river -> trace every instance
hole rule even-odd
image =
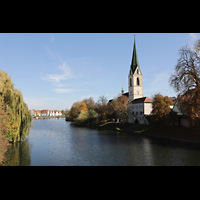
[[[9,146],[9,148],[6,154],[4,165],[9,166],[191,166],[200,165],[200,144],[156,138],[139,135],[114,132],[112,131],[101,131],[93,129],[73,127],[63,119],[47,119],[45,120],[41,120],[33,121],[33,126],[30,131],[29,135],[26,140]]]

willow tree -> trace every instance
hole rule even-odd
[[[13,84],[10,78],[6,72],[0,70],[0,95],[5,105],[5,112],[7,113],[9,120],[9,124],[8,129],[5,133],[5,135],[8,139],[10,142],[14,142],[22,140],[26,138],[26,136],[29,132],[29,131],[31,124],[32,118],[27,106],[23,100],[23,96],[21,92],[19,90],[15,89]]]
[[[179,103],[180,108],[183,114],[185,114],[189,117],[191,124],[199,124],[200,120],[200,41],[197,41],[193,50],[187,47],[184,47],[179,51],[180,57],[177,64],[175,68],[175,73],[171,76],[170,81],[171,86],[173,86],[175,90],[179,95],[178,101]]]
[[[6,133],[7,133],[8,130],[10,125],[9,121],[9,117],[5,110],[6,108],[5,104],[4,103],[3,99],[0,95],[0,134],[3,135]]]

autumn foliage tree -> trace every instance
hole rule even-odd
[[[9,122],[9,117],[7,113],[6,112],[6,106],[4,102],[2,97],[0,95],[0,134],[4,135],[4,134],[8,131],[10,123]]]
[[[4,134],[8,139],[10,142],[14,142],[22,140],[26,138],[26,136],[29,132],[29,131],[31,124],[32,118],[30,113],[26,104],[23,100],[23,96],[21,92],[19,90],[15,89],[13,84],[10,78],[6,72],[0,70],[0,95],[1,99],[0,100],[2,105],[1,110],[3,113],[5,117],[1,117],[0,120],[0,124],[4,124]]]
[[[191,123],[192,126],[192,124],[196,125],[200,125],[200,40],[196,42],[194,49],[191,49],[186,46],[187,47],[184,47],[179,51],[180,57],[177,64],[175,68],[175,73],[171,76],[170,81],[171,86],[172,86],[179,95],[178,102],[180,109],[183,114],[187,115]]]
[[[91,97],[89,98],[87,98],[83,99],[83,102],[85,102],[87,106],[88,110],[88,111],[93,110],[95,110],[97,106],[93,98]]]
[[[79,121],[82,117],[84,120],[85,116],[89,115],[88,114],[88,109],[86,103],[83,101],[79,102],[75,102],[72,106],[69,112],[68,111],[67,119],[71,121],[76,121],[74,120],[79,119]]]
[[[68,121],[76,122],[73,124],[77,125],[86,126],[96,126],[100,124],[104,123],[111,119],[115,118],[116,119],[120,119],[124,122],[127,116],[127,105],[129,101],[129,99],[125,96],[121,96],[113,100],[112,102],[108,103],[108,101],[106,97],[101,95],[96,103],[93,99],[93,98],[84,99],[83,101],[74,103],[71,108],[67,113],[66,118],[67,122]]]
[[[162,122],[164,121],[162,120],[165,120],[167,116],[171,111],[170,105],[173,105],[173,103],[169,97],[167,96],[165,96],[165,97],[160,94],[155,94],[153,98],[153,102],[152,117],[153,119],[152,120],[157,123]]]
[[[109,115],[111,118],[118,119],[122,119],[120,120],[125,121],[127,117],[127,105],[129,101],[129,98],[123,95],[122,96],[118,96],[120,97],[113,99],[110,103],[109,101],[108,108]]]

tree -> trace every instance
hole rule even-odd
[[[4,102],[3,103],[3,99],[0,95],[0,133],[1,135],[5,135],[5,134],[9,129],[10,124],[9,121],[9,117],[5,110],[6,110],[6,106]]]
[[[81,109],[81,111],[76,118],[76,119],[74,120],[79,122],[80,120],[80,122],[85,121],[88,117],[88,116],[83,109],[82,111]]]
[[[108,101],[106,97],[104,96],[100,96],[98,100],[96,110],[98,114],[99,121],[100,121],[104,122],[107,118],[108,111],[107,107],[107,103]]]
[[[84,111],[84,115],[87,115],[88,113],[88,109],[86,103],[82,101],[83,102],[75,102],[72,106],[69,112],[68,111],[67,119],[73,121],[78,117],[82,110],[83,111]],[[81,113],[83,114],[83,112]]]
[[[98,100],[98,103],[96,104],[101,105],[105,105],[103,106],[107,105],[108,101],[106,97],[104,96],[100,96]]]
[[[173,105],[173,103],[168,96],[163,97],[162,95],[158,93],[159,94],[155,94],[153,98],[153,110],[152,108],[153,119],[155,122],[159,122],[164,120],[166,116],[170,113],[171,109],[170,110],[170,105]]]
[[[182,94],[182,95],[191,90],[196,89],[200,86],[200,61],[199,52],[197,52],[197,50],[199,51],[198,46],[196,43],[196,50],[192,50],[186,46],[187,47],[184,47],[179,51],[180,57],[178,60],[178,63],[175,68],[175,74],[172,75],[170,79],[170,83],[174,88],[177,93]]]
[[[96,106],[94,99],[91,97],[90,98],[86,98],[82,101],[86,103],[88,110],[95,110]]]
[[[98,115],[96,111],[94,110],[90,110],[88,113],[88,118],[96,118]]]
[[[198,41],[197,41],[193,50],[192,50],[186,46],[187,47],[184,47],[179,51],[180,57],[177,64],[175,68],[175,73],[171,76],[170,80],[170,84],[175,90],[178,94],[179,95],[178,102],[182,113],[187,115],[191,123],[191,124],[195,124],[198,125],[200,120],[200,40]]]
[[[108,112],[111,118],[120,119],[123,121],[125,121],[127,117],[127,105],[129,101],[129,98],[123,95],[122,95],[108,103]]]
[[[23,96],[21,92],[19,90],[15,89],[13,84],[10,78],[6,72],[0,70],[0,96],[5,105],[5,111],[9,117],[9,126],[7,127],[7,131],[5,132],[5,136],[7,137],[10,142],[14,142],[22,140],[26,138],[26,136],[29,132],[29,131],[31,124],[32,119],[31,114],[28,109],[28,107],[24,101],[23,100]]]

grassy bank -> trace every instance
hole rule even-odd
[[[0,134],[0,164],[1,166],[5,153],[7,150],[9,144],[8,139],[4,136]]]

